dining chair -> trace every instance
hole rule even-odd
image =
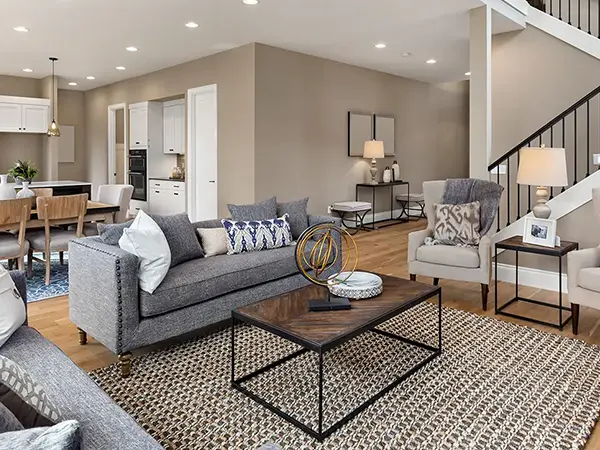
[[[119,223],[126,221],[129,207],[134,188],[130,185],[118,184],[113,184],[109,185],[99,185],[96,201],[103,203],[114,205],[119,205],[120,209],[115,213],[114,222]],[[88,223],[84,225],[84,236],[90,236],[97,235],[98,233],[96,223]]]
[[[29,198],[22,199],[13,199],[0,201],[0,239],[0,259],[9,259],[9,266],[12,266],[12,261],[16,259],[19,270],[24,270],[24,257],[29,248],[29,242],[25,240],[26,228],[27,222],[30,217],[32,204]],[[15,234],[14,230],[19,230]]]
[[[28,275],[31,275],[33,260],[43,262],[46,267],[45,281],[47,286],[50,282],[51,252],[62,252],[67,251],[69,241],[76,238],[83,237],[83,220],[87,210],[88,194],[80,194],[76,195],[51,197],[37,197],[36,202],[38,219],[44,220],[44,229],[27,234],[26,238],[30,244],[28,252]],[[53,226],[69,224],[69,223],[77,223],[75,231]],[[44,253],[44,259],[37,258],[32,255],[36,251]]]

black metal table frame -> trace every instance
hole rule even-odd
[[[442,354],[442,296],[441,287],[429,294],[406,305],[400,310],[386,315],[379,319],[375,323],[358,329],[340,339],[326,346],[313,346],[278,329],[265,326],[261,322],[255,321],[232,312],[231,325],[231,385],[239,391],[321,442],[397,386],[430,362]],[[429,356],[402,374],[397,376],[388,386],[372,396],[352,411],[325,430],[323,428],[323,409],[324,398],[323,394],[324,364],[325,353],[367,331],[373,332],[432,352]],[[244,383],[280,365],[306,353],[310,351],[315,351],[319,358],[318,394],[319,398],[318,425],[318,430],[314,430],[271,403],[265,400],[242,385]],[[303,347],[302,349],[275,361],[251,373],[236,379],[235,374],[235,328],[236,322],[251,324]],[[376,328],[379,325],[436,295],[438,296],[438,346],[436,347],[416,341]]]
[[[519,286],[518,280],[519,278],[519,251],[526,253],[532,253],[531,251],[521,250],[510,248],[500,247],[506,250],[511,250],[515,252],[515,296],[503,305],[498,308],[498,246],[495,245],[494,259],[495,263],[495,292],[494,296],[495,308],[495,314],[503,315],[512,318],[524,320],[529,322],[548,326],[562,330],[572,318],[572,311],[570,307],[563,306],[562,279],[562,260],[565,255],[556,256],[559,260],[558,265],[559,270],[558,274],[559,292],[558,290],[559,302],[558,306],[553,304],[519,296],[518,292]],[[505,311],[506,308],[520,301],[551,308],[558,310],[558,323],[549,322]],[[567,311],[571,313],[568,318],[562,321],[563,311]],[[546,256],[554,256],[550,255],[546,254]]]
[[[394,192],[394,186],[407,186],[407,194],[410,194],[410,183],[407,181],[398,181],[389,183],[368,184],[364,183],[355,185],[355,200],[359,202],[359,188],[372,188],[372,219],[370,227],[364,225],[362,229],[376,230],[376,229],[408,222],[409,218],[403,218],[400,216],[394,218],[394,199],[395,201]],[[390,187],[390,218],[376,221],[375,219],[376,203],[376,187]],[[387,223],[376,227],[376,224],[392,221],[394,223]]]
[[[370,212],[370,209],[363,210],[359,211],[345,211],[337,210],[333,209],[332,211],[337,214],[338,214],[343,226],[348,230],[349,234],[353,235],[357,233],[361,230],[369,231],[373,231],[373,230],[364,226],[364,219],[366,215]],[[346,215],[351,213],[355,214],[354,215],[354,227],[350,226],[346,224]]]

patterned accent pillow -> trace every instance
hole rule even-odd
[[[227,246],[229,255],[284,247],[290,245],[293,239],[291,233],[288,214],[285,214],[281,217],[276,219],[259,221],[236,221],[228,219],[223,219],[222,223],[225,229],[227,236]]]
[[[436,244],[451,245],[460,245],[477,246],[480,241],[480,203],[478,201],[470,203],[454,205],[452,204],[433,204],[435,216],[434,225],[434,240]]]
[[[15,362],[1,355],[0,356],[0,402],[6,406],[25,428],[53,425],[60,420],[60,413],[58,409],[47,396],[43,387]]]

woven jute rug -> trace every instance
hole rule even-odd
[[[452,309],[443,309],[444,353],[321,443],[232,388],[230,384],[231,363],[230,332],[226,330],[133,359],[133,377],[122,380],[115,365],[90,373],[94,380],[128,413],[166,448],[193,449],[255,449],[270,441],[288,449],[578,449],[583,447],[596,422],[600,409],[600,348],[580,341]],[[425,351],[377,334],[368,332],[326,355],[325,365],[324,406],[325,425],[329,426],[390,382],[398,374],[425,356]],[[314,428],[317,420],[317,356],[308,352],[247,383],[247,387]],[[236,333],[236,374],[240,376],[294,351],[296,346],[253,327],[241,326]],[[437,307],[426,302],[380,327],[412,339],[435,344]]]

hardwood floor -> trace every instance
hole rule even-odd
[[[69,321],[68,304],[68,296],[56,298],[29,304],[29,324],[57,345],[77,364],[87,372],[117,362],[117,357],[89,336],[87,345],[81,347],[78,343],[78,333],[76,327]],[[359,269],[408,278],[407,253],[408,233],[426,227],[426,220],[422,220],[369,232],[362,231],[355,236],[359,249]],[[487,313],[481,310],[480,284],[457,282],[442,279],[439,284],[442,288],[444,306],[493,317],[494,286],[490,287]],[[581,306],[578,338],[587,342],[600,345],[600,311]],[[525,304],[516,306],[510,310],[533,316],[545,320],[557,321],[556,312],[535,305]],[[557,296],[555,292],[527,287],[522,287],[518,290],[520,296],[557,303]],[[571,324],[562,332],[552,328],[501,316],[494,316],[499,320],[504,320],[550,332],[572,337]],[[498,291],[499,303],[503,303],[514,296],[514,285],[500,282]],[[600,449],[600,433],[596,428],[585,449]],[[417,281],[432,283],[432,278],[418,277]]]

